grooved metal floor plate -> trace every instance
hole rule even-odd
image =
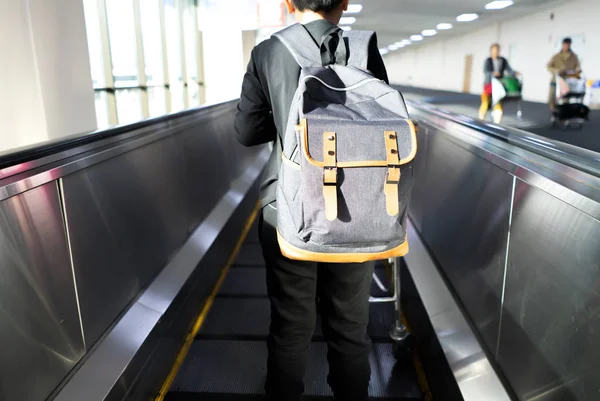
[[[189,393],[213,393],[257,395],[263,393],[264,380],[266,373],[266,344],[261,341],[229,341],[206,340],[194,342],[187,359],[170,391]],[[405,367],[397,365],[392,353],[392,344],[374,344],[371,355],[372,377],[369,391],[372,398],[396,398],[404,400],[422,400],[422,394],[416,384],[417,380],[412,366]],[[310,396],[332,396],[327,382],[326,344],[319,342],[311,344],[305,382],[305,393]]]
[[[219,296],[254,297],[258,296],[267,297],[266,278],[266,274],[264,269],[251,268],[247,267],[238,267],[240,268],[231,269],[228,274],[219,293]]]

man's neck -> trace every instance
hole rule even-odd
[[[306,11],[301,13],[297,13],[296,16],[297,21],[302,24],[307,24],[314,21],[321,20],[327,20],[337,25],[339,23],[338,18],[331,14],[327,14],[318,12]]]

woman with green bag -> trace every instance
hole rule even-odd
[[[500,124],[503,114],[503,102],[505,97],[513,91],[514,82],[510,79],[515,79],[517,74],[513,71],[508,62],[505,58],[500,56],[500,44],[494,43],[491,47],[491,56],[484,62],[484,91],[482,95],[482,103],[479,112],[479,118],[483,120],[491,107],[493,107],[493,119],[496,124]],[[507,79],[508,89],[502,80]]]

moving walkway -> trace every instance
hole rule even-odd
[[[5,345],[0,356],[0,400],[248,400],[262,397],[268,310],[255,224],[258,178],[269,156],[268,147],[244,148],[237,144],[231,131],[235,102],[229,102],[21,150],[0,157],[0,314],[0,335]],[[598,393],[600,348],[597,338],[600,298],[600,157],[597,153],[554,142],[523,131],[487,125],[422,104],[410,103],[411,116],[420,122],[419,153],[413,172],[416,179],[408,236],[412,249],[400,268],[404,314],[414,338],[404,358],[395,359],[388,333],[394,317],[392,305],[372,305],[370,332],[373,339],[371,395],[380,400],[594,400]],[[306,382],[308,399],[327,399],[325,349],[321,332],[316,330]],[[384,265],[380,266],[379,277],[391,279]]]

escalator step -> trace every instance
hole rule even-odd
[[[236,339],[241,340],[245,339],[262,340],[267,338],[270,321],[270,306],[267,298],[239,298],[220,297],[216,298],[197,338],[222,339]],[[394,308],[392,304],[370,304],[370,321],[368,330],[373,342],[390,342],[389,332],[394,323]],[[317,318],[314,339],[323,340],[320,318]]]
[[[266,344],[261,341],[239,341],[195,340],[188,355],[171,389],[171,393],[230,394],[258,395],[263,393],[264,380],[266,372]],[[371,397],[378,399],[422,400],[423,396],[417,385],[417,379],[412,366],[398,366],[393,356],[391,344],[375,344],[371,354],[372,376],[370,390]],[[307,396],[332,396],[327,382],[327,374],[326,347],[324,343],[317,342],[312,344],[309,350],[309,357],[305,380]]]
[[[248,340],[262,341],[266,340],[269,332],[270,318],[270,306],[268,298],[248,298],[250,299],[236,298],[220,297],[215,299],[210,311],[197,337],[199,339],[219,339]],[[320,319],[317,319],[314,340],[323,340],[323,336],[322,332]]]
[[[264,267],[265,263],[263,258],[262,251],[260,244],[256,243],[251,243],[247,240],[242,246],[240,250],[234,263],[234,267],[242,267],[247,266],[260,267]]]
[[[372,303],[370,306],[370,316],[368,330],[370,336],[374,342],[391,342],[390,332],[395,323],[395,309],[393,303]]]
[[[249,244],[259,244],[258,220],[256,220],[252,226],[246,237],[245,242]]]
[[[230,338],[263,340],[267,337],[270,323],[270,307],[268,298],[252,298],[248,299],[232,298],[223,297],[215,299],[210,311],[199,333],[197,338],[214,338],[219,337],[223,339]]]
[[[267,297],[266,279],[265,270],[248,267],[241,267],[230,270],[219,292],[218,296],[221,297],[225,296],[230,297]]]

